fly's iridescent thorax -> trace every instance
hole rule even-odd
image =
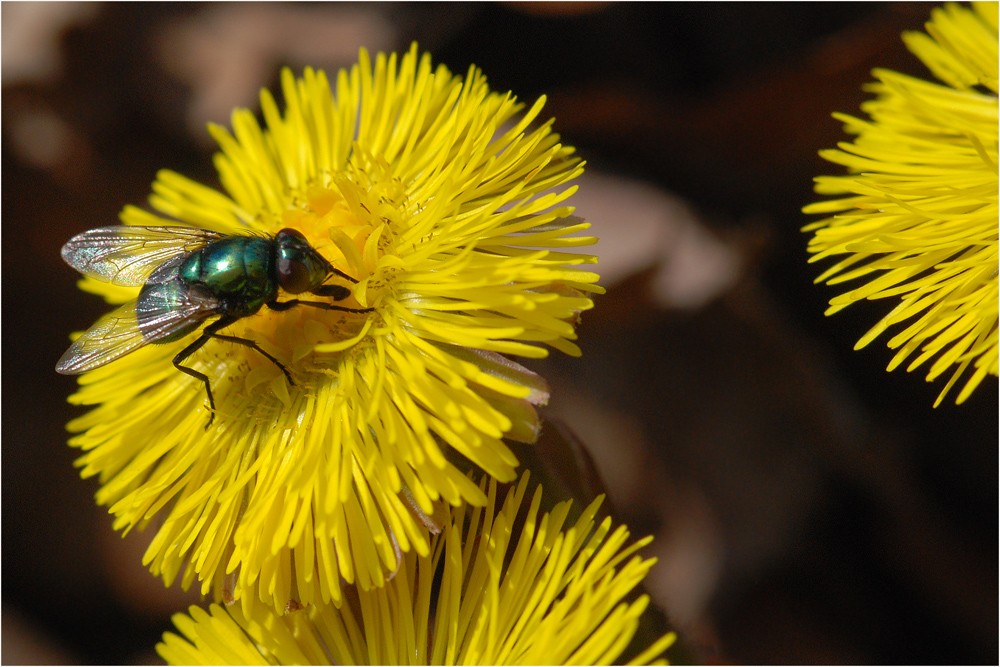
[[[308,242],[302,234],[292,229],[283,229],[274,237],[230,236],[209,243],[197,251],[164,263],[151,274],[141,290],[136,303],[136,318],[139,329],[150,342],[158,343],[175,341],[194,331],[211,315],[224,315],[240,318],[255,314],[265,304],[275,300],[280,287],[292,295],[318,288],[325,280],[333,268]],[[165,336],[158,328],[162,312],[191,312],[190,321],[184,327]]]
[[[220,312],[237,317],[245,317],[256,313],[263,305],[276,297],[278,288],[274,265],[273,240],[268,238],[245,236],[232,236],[212,243],[186,257],[178,267],[178,277],[186,283],[203,285],[204,289],[219,300]]]
[[[311,246],[303,235],[294,229],[287,228],[279,231],[275,238],[277,275],[282,289],[291,294],[297,294],[315,289],[321,285],[330,273],[332,269],[331,265]]]

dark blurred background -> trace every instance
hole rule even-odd
[[[3,415],[3,663],[141,663],[158,661],[152,649],[174,613],[198,597],[162,587],[139,563],[150,534],[116,535],[106,510],[93,505],[96,481],[78,479],[63,425],[81,411],[65,403],[76,382],[52,371],[71,331],[87,327],[107,307],[75,289],[76,274],[61,262],[58,249],[73,233],[114,223],[123,204],[144,205],[157,168],[169,168],[216,186],[205,122],[227,123],[233,106],[256,106],[260,86],[277,87],[280,66],[338,69],[355,62],[358,50],[404,50],[413,39],[458,74],[480,65],[496,90],[512,90],[524,101],[546,93],[557,130],[589,161],[575,204],[600,237],[602,283],[610,289],[580,326],[582,360],[555,357],[538,365],[555,387],[550,413],[575,427],[592,452],[619,515],[637,534],[656,533],[648,587],[703,663],[996,663],[998,656],[997,381],[989,377],[965,405],[930,408],[944,382],[924,383],[925,370],[887,373],[886,337],[855,353],[852,346],[891,306],[876,302],[856,305],[828,319],[822,313],[836,289],[812,284],[822,268],[808,264],[801,206],[814,200],[811,177],[839,171],[816,153],[846,138],[831,111],[857,113],[872,66],[931,76],[898,39],[902,30],[921,29],[933,5],[865,3],[695,4],[96,4],[2,3]]]

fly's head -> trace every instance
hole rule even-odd
[[[291,294],[297,294],[318,289],[333,271],[332,265],[315,250],[301,233],[293,229],[286,228],[279,231],[275,238],[277,250],[277,270],[281,288]]]

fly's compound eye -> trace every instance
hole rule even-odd
[[[295,294],[303,292],[309,289],[312,282],[309,269],[302,262],[285,257],[280,257],[278,261],[278,271],[281,287],[288,293]]]
[[[295,244],[300,243],[308,245],[308,242],[303,234],[297,230],[290,228],[283,228],[277,233],[275,237],[279,244],[285,244],[290,243]]]
[[[301,233],[293,229],[286,228],[279,231],[275,238],[277,249],[277,270],[282,289],[291,294],[302,293],[321,285],[331,270],[329,263],[312,247]]]

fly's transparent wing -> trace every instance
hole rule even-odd
[[[59,360],[55,370],[62,374],[80,374],[112,362],[146,345],[166,338],[172,335],[195,329],[202,321],[217,313],[218,302],[211,297],[193,289],[185,298],[172,300],[144,300],[141,304],[134,300],[105,315],[75,341]],[[141,316],[142,328],[138,325]]]
[[[220,233],[201,229],[176,226],[149,227],[131,226],[114,226],[90,230],[74,237],[63,246],[61,254],[67,263],[82,273],[98,280],[121,286],[138,286],[143,284],[148,276],[159,266],[170,259],[190,253],[226,236]]]

